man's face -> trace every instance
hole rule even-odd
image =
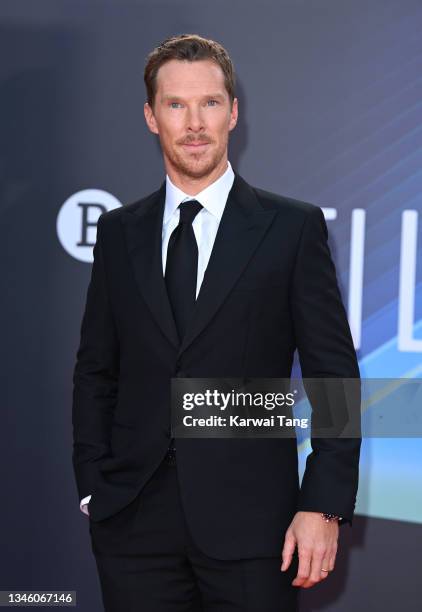
[[[157,74],[157,88],[153,109],[146,102],[144,107],[145,119],[150,130],[159,135],[161,146],[167,169],[191,178],[199,179],[208,175],[220,164],[225,164],[227,158],[228,134],[235,127],[237,120],[237,98],[230,106],[230,99],[224,83],[224,75],[220,66],[211,60],[190,61],[170,60],[161,66]]]

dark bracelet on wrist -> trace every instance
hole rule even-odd
[[[329,522],[338,521],[342,519],[342,517],[337,516],[339,515],[325,513],[321,513],[321,515],[325,522]]]

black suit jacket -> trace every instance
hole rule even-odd
[[[180,345],[163,278],[161,255],[161,238],[165,196],[165,180],[158,191],[130,205],[104,213],[99,219],[92,272],[81,329],[80,344],[74,371],[73,418],[74,445],[73,460],[79,498],[92,494],[89,509],[92,522],[112,516],[134,499],[164,457],[170,439],[170,390],[172,377],[230,378],[255,377],[290,377],[294,352],[297,347],[303,377],[360,377],[356,356],[327,241],[327,227],[320,207],[251,187],[237,172],[230,192],[198,298],[194,317]],[[335,513],[351,521],[357,492],[360,439],[313,439],[302,484],[299,491],[296,439],[201,439],[177,439],[177,468],[185,514],[194,539],[206,554],[223,560],[281,554],[284,533],[297,510]]]

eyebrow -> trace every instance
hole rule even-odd
[[[164,102],[168,100],[177,101],[181,101],[185,100],[181,97],[176,95],[167,94],[163,96],[162,96],[161,100]],[[207,94],[201,97],[204,98],[215,98],[219,99],[224,100],[224,95],[220,93],[210,93],[212,94]]]

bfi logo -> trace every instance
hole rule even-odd
[[[65,251],[78,260],[89,263],[93,263],[93,249],[96,239],[96,227],[99,216],[103,213],[122,206],[121,202],[114,196],[108,192],[97,189],[86,189],[71,195],[63,204],[58,214],[56,226],[57,234],[60,242]]]

